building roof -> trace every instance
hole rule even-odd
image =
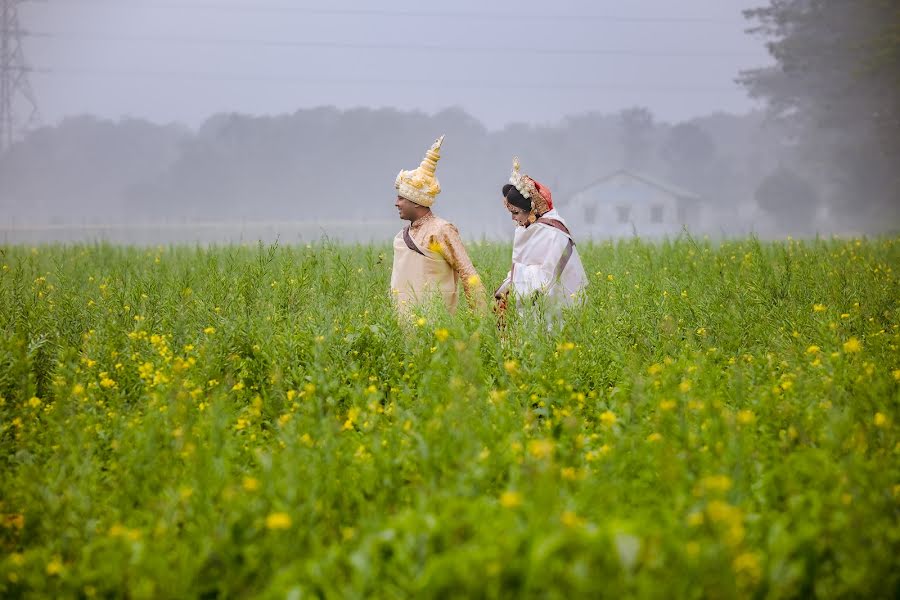
[[[697,194],[693,193],[668,183],[664,183],[649,176],[626,169],[618,169],[598,179],[583,187],[571,195],[572,198],[594,187],[619,175],[624,175],[658,189],[680,199],[695,200],[699,200],[702,198]]]

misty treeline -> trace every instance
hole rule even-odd
[[[677,124],[659,122],[649,110],[635,106],[615,114],[574,115],[548,126],[511,125],[493,132],[458,107],[432,115],[388,109],[339,110],[331,107],[300,110],[293,114],[269,117],[222,114],[211,117],[195,131],[176,125],[156,125],[131,118],[114,122],[83,116],[32,132],[0,158],[0,200],[5,228],[19,224],[148,223],[250,221],[363,221],[395,218],[393,181],[397,171],[416,167],[428,146],[438,135],[447,134],[438,175],[444,189],[435,208],[470,234],[495,234],[509,226],[499,195],[514,155],[520,155],[524,171],[550,186],[562,211],[570,195],[614,170],[626,168],[694,192],[704,199],[704,221],[691,225],[695,230],[726,234],[884,231],[897,227],[900,162],[900,102],[900,20],[896,1],[773,0],[771,6],[746,13],[757,33],[768,39],[775,66],[739,74],[749,93],[766,101],[768,111],[743,115],[716,114]]]
[[[91,117],[70,118],[55,127],[38,130],[12,149],[0,165],[0,188],[6,213],[24,222],[39,219],[52,223],[160,221],[357,220],[396,218],[394,179],[400,169],[416,168],[436,136],[446,134],[438,171],[443,190],[435,209],[483,232],[509,221],[499,194],[509,175],[513,154],[519,155],[525,171],[549,186],[561,207],[572,193],[621,166],[685,187],[724,208],[751,202],[760,182],[779,167],[777,132],[764,126],[762,115],[741,116],[717,115],[673,126],[657,122],[646,109],[630,109],[618,114],[569,117],[556,127],[511,126],[493,133],[460,109],[449,109],[434,115],[387,110],[318,108],[275,117],[254,117],[230,114],[213,116],[194,133],[178,126],[157,126],[139,120],[104,121]]]
[[[767,7],[744,11],[753,26],[749,30],[767,40],[767,47],[776,64],[772,66],[742,73],[739,79],[751,95],[767,102],[769,122],[781,129],[786,148],[785,160],[813,180],[826,182],[834,188],[828,200],[836,217],[869,224],[882,220],[882,227],[896,229],[900,223],[900,3],[896,0],[772,0]],[[792,173],[779,172],[769,184],[785,184],[794,190],[794,204],[810,203],[806,189],[800,190]],[[759,197],[772,199],[763,188]]]

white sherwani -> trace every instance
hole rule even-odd
[[[567,252],[571,239],[569,235],[557,228],[543,223],[534,223],[527,227],[516,227],[512,256],[512,267],[505,280],[497,291],[498,295],[510,291],[515,295],[519,306],[532,305],[536,294],[543,298],[549,312],[559,316],[563,307],[570,306],[580,299],[583,289],[587,286],[588,280],[577,250],[574,246]],[[556,220],[566,225],[564,220],[554,208],[544,214],[541,218]]]

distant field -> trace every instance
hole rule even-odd
[[[398,324],[387,293],[392,252],[388,244],[134,248],[116,245],[0,246],[0,597],[272,597],[634,597],[685,598],[898,597],[900,587],[900,238],[763,243],[750,239],[715,244],[687,239],[655,244],[635,240],[578,246],[590,277],[589,298],[553,336],[512,319],[502,333],[491,315],[432,313]],[[507,273],[510,245],[482,243],[470,245],[472,258],[489,290]]]
[[[259,239],[269,244],[278,241],[283,244],[320,241],[325,238],[346,242],[375,242],[391,239],[404,224],[400,219],[390,220],[350,221],[297,221],[198,222],[139,224],[97,224],[33,225],[25,224],[0,226],[0,243],[15,244],[59,242],[63,243],[104,241],[131,245],[188,244],[197,243],[234,244],[247,243],[255,245]]]

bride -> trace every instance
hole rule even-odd
[[[517,227],[514,236],[511,270],[494,295],[502,314],[511,293],[519,307],[536,306],[546,317],[550,326],[561,323],[562,309],[579,301],[587,284],[587,278],[573,239],[564,219],[553,207],[551,192],[548,188],[521,172],[519,162],[516,156],[509,183],[503,186],[502,191],[505,205]]]

